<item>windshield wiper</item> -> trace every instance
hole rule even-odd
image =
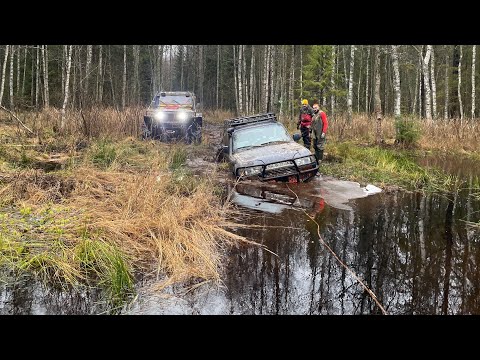
[[[276,141],[272,141],[266,142],[261,144],[261,146],[269,144],[280,143],[284,143],[289,141],[283,140],[274,140]]]
[[[248,146],[244,146],[236,148],[236,151],[242,149],[253,148],[260,147],[263,145],[246,145]]]

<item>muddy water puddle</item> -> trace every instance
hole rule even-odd
[[[307,215],[312,216],[319,225],[322,237],[342,260],[355,272],[376,295],[389,314],[480,314],[480,232],[477,228],[469,226],[467,222],[478,222],[480,218],[480,203],[468,190],[450,198],[443,196],[404,192],[381,192],[373,186],[361,187],[358,183],[340,181],[325,177],[306,184],[238,184],[231,198],[243,212],[242,223],[261,227],[236,229],[238,233],[267,247],[271,252],[255,246],[241,246],[230,249],[222,278],[223,284],[205,285],[184,295],[184,289],[172,290],[168,297],[161,297],[149,291],[148,285],[139,291],[138,301],[128,310],[129,314],[380,314],[379,308],[353,277],[343,268],[318,240],[317,226]]]

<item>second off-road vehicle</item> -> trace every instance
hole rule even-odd
[[[274,113],[265,113],[256,115],[234,118],[225,120],[222,144],[217,154],[217,158],[228,162],[234,175],[238,178],[245,179],[255,179],[263,181],[307,182],[315,176],[319,168],[317,159],[311,151],[296,142],[300,138],[300,134],[289,135],[283,124],[279,123]]]
[[[164,141],[173,139],[182,140],[188,143],[201,143],[202,135],[202,114],[197,110],[198,105],[194,94],[190,92],[168,92],[162,91],[156,94],[150,106],[146,111],[142,128],[142,139],[159,139]]]

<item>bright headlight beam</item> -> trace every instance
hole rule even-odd
[[[157,111],[154,115],[154,119],[158,121],[160,121],[164,119],[166,115],[163,111]]]
[[[177,119],[181,121],[183,121],[187,120],[188,116],[187,112],[185,111],[179,111],[177,114]]]

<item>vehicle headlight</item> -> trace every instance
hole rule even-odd
[[[301,166],[315,162],[315,158],[314,155],[309,155],[311,156],[300,158],[295,160],[297,166]]]
[[[160,121],[164,120],[166,117],[166,115],[164,111],[159,111],[155,112],[153,117],[154,117],[155,120]]]
[[[238,175],[241,176],[250,176],[258,174],[262,172],[262,166],[253,166],[255,167],[243,168],[238,171]]]
[[[176,116],[176,118],[180,121],[186,121],[188,118],[188,113],[185,111],[179,111]]]

